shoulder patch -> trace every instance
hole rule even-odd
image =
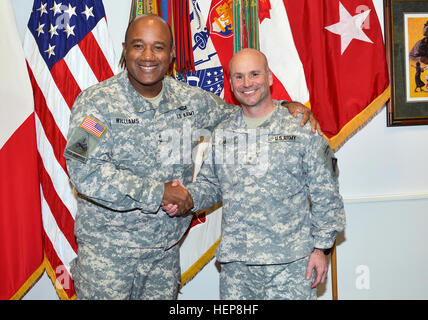
[[[84,120],[80,126],[82,128],[86,130],[99,138],[100,138],[105,131],[106,131],[106,127],[96,120],[92,118],[89,116],[87,116]]]
[[[337,163],[337,158],[336,158],[334,153],[330,146],[330,144],[326,141],[325,140],[319,149],[318,154],[320,158],[324,161],[328,169],[332,175],[336,178],[339,176],[339,171]]]

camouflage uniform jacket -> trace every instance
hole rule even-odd
[[[221,262],[243,261],[249,264],[274,264],[291,262],[309,255],[315,247],[323,249],[332,247],[337,233],[343,230],[345,222],[344,209],[338,186],[336,160],[328,143],[324,138],[312,133],[309,126],[301,127],[299,120],[292,117],[285,108],[277,107],[272,116],[256,129],[248,129],[240,110],[231,115],[214,130],[212,148],[208,154],[194,183],[187,186],[195,202],[195,209],[204,208],[218,201],[223,201],[222,236],[216,252],[217,260]],[[308,197],[313,204],[311,213]]]
[[[75,234],[78,240],[97,242],[106,241],[117,246],[151,248],[168,248],[177,243],[189,225],[190,217],[171,218],[159,209],[164,191],[164,183],[176,179],[190,181],[193,171],[193,164],[191,158],[191,150],[197,144],[198,138],[191,135],[197,129],[206,128],[210,130],[236,108],[226,104],[216,96],[168,77],[163,80],[163,94],[158,108],[154,106],[135,91],[128,79],[127,70],[82,92],[75,101],[72,111],[65,155],[70,178],[78,193],[78,210],[75,223]],[[200,134],[207,135],[206,131]]]

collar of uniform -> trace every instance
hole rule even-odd
[[[247,132],[248,128],[248,127],[243,117],[242,107],[233,114],[231,116],[229,119],[228,129],[235,132],[242,133]]]
[[[165,76],[163,80],[163,95],[161,100],[159,104],[158,111],[160,113],[166,113],[170,111],[175,110],[182,106],[183,103],[181,95],[181,89],[175,90],[179,81],[174,79],[169,76]]]
[[[123,81],[127,96],[129,97],[133,104],[137,112],[143,112],[151,110],[156,110],[161,113],[165,113],[171,110],[177,109],[181,106],[178,101],[178,97],[171,93],[171,78],[167,75],[163,80],[163,86],[164,86],[161,100],[158,108],[154,105],[135,90],[128,78],[128,72],[126,69],[120,76],[122,81]]]
[[[230,129],[235,132],[242,133],[246,132],[248,131],[248,127],[243,117],[242,107],[238,111],[233,114],[230,119]],[[277,125],[277,123],[275,123],[275,119],[279,119],[282,117],[277,114],[280,112],[280,108],[282,108],[279,101],[273,100],[274,104],[275,102],[276,107],[273,113],[270,118],[263,122],[258,128],[266,128],[270,130],[274,129]]]
[[[155,107],[147,100],[140,94],[138,93],[132,85],[129,79],[127,70],[124,70],[121,75],[121,79],[123,82],[126,95],[127,99],[128,97],[128,102],[132,104],[137,112],[142,112],[155,109]]]
[[[284,117],[283,112],[286,109],[288,113],[288,109],[284,107],[280,104],[282,102],[275,100],[273,100],[274,103],[276,107],[270,118],[268,119],[259,126],[259,128],[267,129],[271,132],[273,132],[277,129],[279,125],[278,121],[282,121]]]

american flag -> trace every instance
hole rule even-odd
[[[84,128],[98,137],[99,137],[104,133],[105,129],[105,127],[95,120],[88,116],[87,116],[82,123],[80,127]]]
[[[83,90],[114,75],[118,71],[111,41],[109,37],[103,4],[101,0],[35,0],[24,39],[24,49],[34,94],[41,197],[42,216],[44,233],[44,244],[46,271],[55,285],[60,298],[69,299],[75,296],[73,282],[69,272],[71,260],[76,256],[77,248],[74,233],[74,219],[77,211],[76,200],[69,182],[65,159],[63,155],[68,129],[70,112],[77,95]]]

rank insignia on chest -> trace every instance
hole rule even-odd
[[[186,118],[187,117],[192,116],[194,115],[194,111],[188,111],[181,113],[177,113],[176,115],[178,119]],[[181,111],[181,106],[180,109]]]
[[[268,142],[293,142],[297,141],[297,136],[295,135],[269,135],[268,140]]]

